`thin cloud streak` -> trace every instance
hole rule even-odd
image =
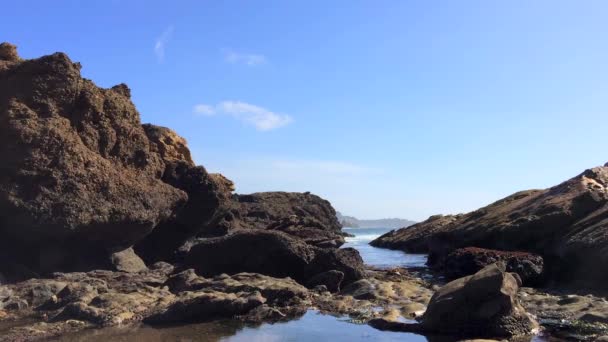
[[[165,54],[166,46],[171,38],[173,33],[173,26],[168,26],[156,40],[154,48],[154,52],[159,62],[163,62],[165,57]]]
[[[224,58],[226,62],[233,64],[243,64],[251,67],[256,66],[262,65],[267,63],[267,58],[263,55],[259,54],[241,53],[236,52],[228,50],[224,50]]]
[[[274,112],[262,107],[240,101],[223,101],[214,106],[203,104],[198,104],[193,107],[193,114],[201,116],[226,115],[245,123],[253,126],[259,131],[270,131],[287,125],[293,122],[293,118],[289,115]]]

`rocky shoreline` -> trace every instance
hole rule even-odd
[[[567,296],[519,287],[535,283],[548,269],[555,270],[554,260],[536,250],[522,253],[465,248],[471,247],[501,248],[491,244],[473,244],[468,236],[441,234],[462,223],[481,219],[480,213],[451,217],[439,217],[378,239],[376,246],[430,251],[436,270],[452,270],[449,284],[439,278],[428,281],[405,269],[382,270],[367,268],[357,250],[341,247],[346,239],[331,203],[311,193],[271,192],[235,195],[233,183],[221,174],[211,174],[193,161],[185,140],[168,128],[142,123],[130,96],[130,90],[124,83],[104,90],[80,75],[80,65],[61,52],[29,60],[20,59],[15,46],[4,42],[0,46],[0,144],[3,166],[0,170],[0,341],[48,340],[86,329],[184,324],[227,318],[253,323],[285,321],[296,318],[313,309],[336,315],[348,315],[354,320],[381,329],[463,338],[529,338],[539,331],[538,318],[567,319],[593,323],[595,337],[607,311],[605,298],[590,296]],[[582,240],[588,246],[603,246],[603,236],[591,241],[582,239],[594,235],[603,216],[606,169],[592,169],[574,181],[545,192],[530,192],[493,205],[518,201],[518,209],[531,196],[550,204],[534,207],[530,215],[508,215],[520,228],[540,225],[534,218],[566,219],[577,230],[569,231],[570,251]],[[570,212],[560,216],[555,210],[568,207]],[[591,249],[578,257],[598,255]],[[561,243],[552,239],[547,246]]]

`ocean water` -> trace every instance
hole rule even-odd
[[[352,247],[358,250],[362,257],[365,263],[371,266],[382,268],[401,267],[426,267],[427,256],[424,254],[409,254],[399,251],[378,248],[368,245],[372,240],[388,232],[393,229],[387,228],[344,228],[343,231],[355,236],[346,238],[346,244],[342,247]]]
[[[221,321],[162,328],[142,327],[97,329],[64,336],[58,340],[66,342],[113,341],[160,342],[173,341],[205,342],[210,341],[245,342],[284,342],[359,341],[429,341],[426,337],[413,334],[379,331],[367,325],[356,324],[349,322],[347,318],[321,314],[312,309],[300,318],[289,322],[251,326],[235,321]],[[346,228],[345,231],[355,236],[348,238],[344,247],[352,247],[358,249],[367,264],[377,267],[393,267],[397,266],[412,267],[424,267],[426,260],[426,255],[412,255],[397,251],[376,248],[367,244],[373,239],[391,230],[383,228],[363,229]]]

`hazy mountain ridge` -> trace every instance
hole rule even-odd
[[[351,216],[343,215],[339,212],[337,212],[336,215],[343,227],[362,228],[401,228],[411,226],[417,222],[405,219],[397,218],[371,219],[359,219],[355,217]]]

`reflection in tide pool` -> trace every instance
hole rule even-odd
[[[411,334],[379,331],[367,325],[363,325],[350,323],[344,319],[340,319],[332,316],[320,314],[314,311],[310,311],[298,320],[285,323],[273,324],[265,324],[256,328],[246,328],[242,330],[234,336],[223,339],[222,341],[237,342],[270,342],[289,341],[291,342],[328,341],[428,341],[424,336]]]
[[[154,328],[145,326],[134,328],[111,328],[90,330],[60,337],[57,341],[66,342],[90,342],[97,341],[128,342],[214,342],[218,341],[233,342],[308,342],[334,341],[338,342],[357,341],[403,341],[424,342],[428,340],[423,336],[411,334],[379,331],[368,326],[350,323],[345,319],[322,314],[311,310],[299,319],[282,323],[264,324],[254,327],[249,327],[237,321],[220,321],[161,328]]]
[[[89,330],[62,336],[56,341],[67,342],[107,341],[128,342],[163,342],[167,341],[210,342],[220,341],[235,342],[275,342],[366,341],[428,341],[424,336],[412,334],[380,331],[365,325],[350,323],[347,318],[320,314],[311,310],[301,318],[283,323],[265,324],[253,327],[234,320],[228,320],[196,324],[190,324],[164,328],[140,327],[113,328]],[[424,267],[426,262],[426,255],[407,254],[402,252],[376,248],[368,244],[371,240],[391,230],[383,228],[363,229],[347,228],[343,230],[356,236],[347,239],[346,247],[353,247],[359,251],[366,264],[377,267]]]
[[[343,228],[344,232],[354,235],[355,236],[346,238],[346,244],[342,247],[351,247],[357,249],[360,253],[364,261],[368,265],[382,268],[399,267],[426,267],[427,256],[424,254],[410,254],[399,251],[377,248],[369,245],[369,242],[383,234],[388,232],[392,229],[386,228]]]

